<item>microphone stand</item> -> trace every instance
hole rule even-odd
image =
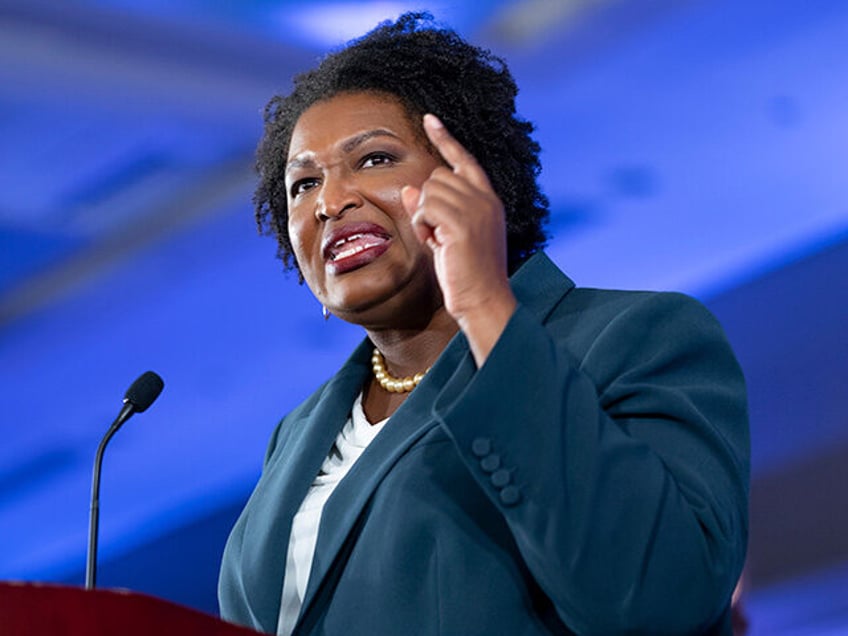
[[[100,477],[103,455],[108,442],[121,426],[132,414],[135,408],[132,402],[126,400],[119,414],[102,439],[97,449],[94,464],[91,496],[86,573],[85,589],[94,589],[96,582],[96,570],[98,541]]]

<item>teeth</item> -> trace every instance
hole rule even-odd
[[[346,242],[361,238],[364,234],[358,233],[359,234],[354,234],[340,239],[333,244],[333,247],[338,247]]]
[[[364,244],[358,245],[351,248],[338,253],[333,256],[332,260],[337,260],[349,257],[359,253],[374,246],[379,245],[380,241],[375,241],[371,242],[367,242]]]

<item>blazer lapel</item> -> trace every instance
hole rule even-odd
[[[431,413],[432,405],[444,385],[455,372],[463,358],[470,355],[465,337],[461,333],[455,336],[423,381],[392,416],[383,429],[366,449],[334,491],[323,510],[312,568],[298,624],[302,623],[306,615],[311,609],[320,588],[362,511],[375,489],[399,458],[437,423]],[[473,373],[473,364],[468,370]]]
[[[260,552],[267,557],[246,569],[254,574],[245,583],[254,589],[248,596],[255,599],[256,613],[264,631],[271,633],[276,632],[292,521],[347,417],[354,400],[370,371],[371,348],[366,341],[358,347],[338,373],[325,385],[320,398],[311,410],[298,417],[293,412],[285,425],[294,427],[278,457],[273,459],[267,469],[267,474],[260,484],[262,490],[272,494],[281,505],[252,514],[246,538],[267,546]]]
[[[575,283],[558,268],[548,257],[544,252],[537,252],[511,277],[511,285],[514,293],[519,303],[532,312],[544,323],[547,317],[565,296],[575,287]]]

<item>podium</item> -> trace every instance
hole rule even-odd
[[[0,583],[0,635],[5,636],[233,636],[259,636],[259,632],[227,623],[209,615],[147,595],[129,591],[101,589],[89,590],[73,587],[45,584],[23,583]]]

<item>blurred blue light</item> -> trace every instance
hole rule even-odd
[[[280,9],[277,13],[287,39],[293,39],[323,48],[336,46],[365,34],[381,22],[395,19],[407,11],[420,10],[421,6],[419,2],[389,1],[382,0],[373,2],[342,2],[305,4],[295,9],[288,7]],[[447,18],[448,9],[444,3],[430,2],[428,9],[438,18]]]

